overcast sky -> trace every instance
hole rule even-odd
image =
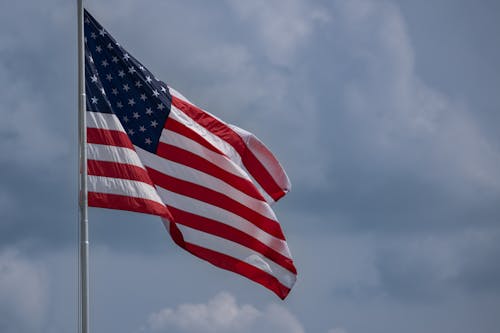
[[[336,333],[497,332],[500,325],[500,78],[500,3],[493,0],[384,1],[380,0],[217,0],[86,0],[88,10],[131,53],[159,77],[210,112],[259,136],[281,161],[292,180],[292,192],[275,205],[299,271],[298,282],[284,303],[266,289],[236,275],[215,268],[175,247],[159,218],[126,212],[90,209],[91,264],[91,332],[158,333]],[[76,1],[60,0],[0,2],[0,327],[2,333],[75,332],[77,328],[77,180]]]

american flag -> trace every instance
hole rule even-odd
[[[90,206],[133,211],[160,216],[175,242],[190,253],[219,267],[244,276],[271,290],[284,300],[295,282],[297,273],[281,227],[270,205],[285,195],[290,188],[289,179],[276,158],[253,134],[223,121],[194,105],[174,89],[157,78],[113,39],[111,35],[85,10],[85,58],[87,110],[88,192]]]

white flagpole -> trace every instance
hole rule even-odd
[[[88,214],[87,176],[86,125],[86,105],[85,82],[85,70],[84,29],[84,19],[83,0],[77,0],[78,32],[78,78],[79,100],[78,104],[79,152],[79,172],[80,176],[79,181],[79,238],[80,282],[80,292],[79,296],[80,302],[79,307],[80,325],[80,333],[89,333],[89,292],[88,269],[88,255],[89,251],[88,232]]]

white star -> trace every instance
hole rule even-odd
[[[106,32],[103,27],[99,32],[99,33],[101,36],[105,36]]]
[[[111,50],[113,49],[113,47],[111,43],[108,43],[107,48]]]
[[[85,23],[88,24],[90,23],[90,20],[87,18],[85,18]]]
[[[106,95],[104,88],[101,88],[100,90],[103,95]]]
[[[89,60],[90,63],[94,63],[92,56],[88,56]]]
[[[136,132],[132,129],[130,129],[127,131],[129,134],[130,135],[134,135],[135,133]]]
[[[140,126],[139,130],[142,132],[145,132],[146,130],[147,129],[143,126]]]
[[[166,90],[162,85],[161,90],[163,93],[166,93]]]
[[[123,121],[127,123],[128,121],[129,123],[129,120],[127,116],[124,116],[123,119]]]
[[[124,84],[123,86],[123,90],[127,92],[131,89],[129,87],[128,84]]]
[[[99,53],[103,52],[102,51],[102,49],[100,45],[99,44],[96,48],[96,51]]]
[[[124,107],[123,106],[123,105],[119,100],[117,103],[117,107],[120,108]]]
[[[97,76],[95,75],[94,74],[91,78],[91,80],[93,83],[97,82]]]
[[[115,56],[113,56],[112,61],[112,62],[117,63],[118,62],[118,58]]]
[[[156,120],[155,120],[151,122],[151,126],[156,128],[156,127],[158,124]]]
[[[136,69],[133,67],[129,67],[128,71],[131,75],[132,74],[136,72]]]
[[[142,87],[142,83],[140,81],[136,81],[135,86],[138,87]]]
[[[147,98],[145,94],[141,94],[140,98],[142,101],[146,101]]]
[[[146,80],[148,83],[152,82],[152,80],[150,76],[148,76],[147,75]]]
[[[115,88],[112,89],[112,94],[117,95],[118,95],[118,90]]]
[[[141,65],[140,64],[139,68],[142,72],[143,71],[146,69]]]
[[[124,60],[129,60],[130,58],[131,57],[127,54],[124,55]]]
[[[91,34],[91,38],[96,39],[97,37],[98,36],[94,33],[96,32],[92,32]]]
[[[106,78],[108,81],[112,81],[112,79],[113,79],[111,74],[107,74],[106,77]]]
[[[134,112],[133,114],[133,118],[138,119],[140,116],[138,112]]]
[[[153,90],[153,94],[156,98],[157,96],[158,98],[159,94],[157,90]]]
[[[148,115],[151,115],[153,112],[151,108],[147,108],[145,113]]]
[[[146,138],[145,141],[145,143],[149,145],[152,144],[152,140],[150,138]]]
[[[95,96],[91,98],[93,104],[97,104],[98,100],[98,98],[96,98]]]
[[[128,104],[131,106],[135,105],[136,103],[134,99],[129,99]]]
[[[106,59],[104,60],[103,60],[101,64],[102,64],[103,67],[107,67],[109,64]]]
[[[163,110],[164,109],[164,105],[160,103],[160,105],[159,103],[157,107],[159,110]]]
[[[120,70],[118,74],[120,77],[124,77],[125,75],[124,71],[122,70]]]

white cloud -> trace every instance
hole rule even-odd
[[[4,333],[40,332],[42,330],[46,316],[48,288],[46,274],[43,268],[36,264],[19,257],[16,252],[10,251],[5,251],[0,254],[0,330]]]
[[[232,333],[249,333],[253,332],[272,333],[304,333],[304,330],[298,320],[283,306],[274,304],[270,304],[263,310],[258,310],[254,306],[246,304],[242,305],[238,304],[234,296],[226,292],[217,295],[206,303],[196,304],[183,304],[174,309],[166,308],[150,315],[146,326],[142,331],[153,332],[170,332],[173,328],[180,332],[201,333],[223,332]]]
[[[171,325],[187,331],[212,332],[222,331],[227,332],[241,331],[250,325],[259,315],[258,311],[253,307],[249,305],[238,306],[234,297],[226,293],[221,293],[215,297],[206,304],[184,304],[173,310],[168,308],[164,309],[157,313],[152,314],[148,321],[152,330],[159,331],[164,329]]]
[[[296,50],[306,39],[313,31],[316,24],[328,21],[330,18],[328,13],[323,9],[313,5],[309,2],[298,0],[281,1],[277,0],[264,0],[248,1],[226,0],[239,16],[252,23],[252,26],[265,49],[268,56],[274,63],[281,65],[288,65],[293,58],[293,55]]]

